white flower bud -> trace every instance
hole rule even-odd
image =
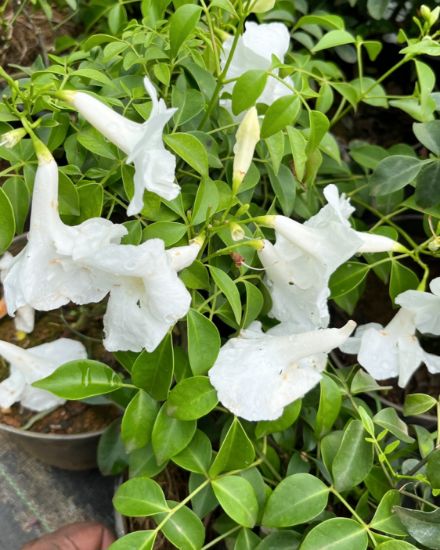
[[[245,237],[245,233],[242,227],[238,224],[234,222],[231,222],[230,225],[231,236],[234,242],[240,241],[244,239]]]
[[[237,191],[251,165],[256,145],[260,138],[260,128],[258,118],[257,109],[253,106],[246,114],[240,124],[236,134],[236,142],[234,148],[235,156],[233,166],[233,190],[235,194]]]

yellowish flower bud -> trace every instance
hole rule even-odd
[[[6,133],[5,133],[0,136],[0,146],[3,146],[8,149],[12,148],[20,142],[22,138],[26,135],[26,131],[23,127],[18,129],[12,130]]]
[[[256,13],[264,13],[270,10],[274,7],[275,1],[276,0],[255,0],[251,6],[251,12]]]
[[[231,236],[233,240],[235,242],[243,240],[245,236],[245,233],[242,227],[238,224],[234,222],[231,222],[230,225]]]
[[[235,156],[233,166],[233,193],[237,193],[238,189],[251,165],[256,145],[260,138],[260,128],[258,118],[257,109],[253,106],[246,114],[240,124],[236,134],[236,142],[234,148]]]

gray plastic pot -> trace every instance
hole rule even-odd
[[[22,430],[0,423],[0,432],[2,432],[27,452],[39,460],[49,465],[68,470],[85,470],[97,467],[96,456],[99,439],[105,428],[97,431],[79,434],[46,434],[35,432]]]

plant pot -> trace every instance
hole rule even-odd
[[[96,457],[97,447],[100,438],[105,428],[98,431],[78,434],[50,434],[40,433],[22,430],[0,423],[0,430],[23,449],[30,454],[39,460],[49,465],[68,470],[85,470],[97,467]]]

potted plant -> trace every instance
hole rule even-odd
[[[17,123],[7,136],[18,157],[36,163],[28,245],[3,273],[6,305],[11,316],[24,306],[47,311],[71,302],[78,305],[104,302],[104,347],[115,355],[123,370],[99,361],[74,358],[31,386],[68,400],[113,396],[125,407],[121,423],[112,423],[102,438],[98,457],[105,473],[127,472],[128,478],[116,489],[114,508],[130,521],[130,531],[111,548],[151,548],[169,544],[179,548],[296,548],[316,550],[327,545],[344,550],[438,548],[440,528],[438,502],[440,453],[436,431],[404,421],[393,406],[383,406],[377,396],[385,390],[377,381],[406,387],[423,362],[432,376],[440,372],[440,357],[421,346],[422,335],[440,336],[438,309],[440,290],[435,268],[439,195],[433,187],[440,152],[434,72],[423,56],[438,55],[437,9],[421,8],[407,34],[399,32],[399,58],[382,71],[374,63],[383,46],[363,28],[350,29],[339,15],[316,12],[300,14],[287,2],[240,1],[197,3],[143,3],[143,19],[119,25],[112,19],[113,33],[90,37],[79,50],[18,82],[5,75],[9,85],[5,108]],[[354,111],[374,107],[377,119],[391,106],[416,121],[410,130],[413,146],[401,143],[384,146],[340,134],[344,123],[355,125]],[[356,328],[357,305],[373,276],[388,288],[384,321],[370,311]],[[411,419],[438,406],[438,397],[414,391],[405,397],[403,413]],[[1,192],[5,249],[12,236],[15,213],[7,192]],[[401,68],[408,68],[408,80],[393,94],[384,87]],[[413,211],[418,227],[409,229],[399,215]],[[357,62],[353,79],[341,67],[351,59]],[[386,13],[370,3],[368,8],[377,19]]]

